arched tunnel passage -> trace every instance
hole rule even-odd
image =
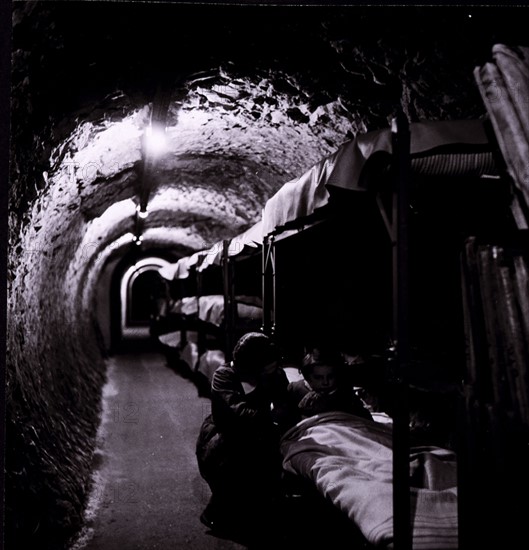
[[[154,304],[157,294],[157,282],[160,291],[158,268],[165,264],[157,265],[151,262],[145,265],[136,265],[123,276],[121,288],[122,318],[122,335],[126,337],[147,337],[149,334],[148,330],[150,322],[154,312]],[[141,332],[137,331],[142,328]]]
[[[489,56],[492,43],[525,40],[523,21],[516,11],[473,9],[472,19],[465,10],[389,9],[315,6],[300,12],[294,7],[239,6],[103,5],[82,2],[58,3],[16,3],[13,10],[12,121],[12,153],[9,209],[7,406],[6,543],[63,550],[82,527],[91,485],[97,437],[105,402],[101,395],[109,376],[108,357],[121,348],[121,276],[131,266],[140,197],[148,187],[148,217],[142,221],[142,254],[172,261],[244,231],[258,219],[264,203],[283,183],[299,175],[356,133],[385,127],[397,106],[401,106],[412,121],[483,117],[484,109],[472,79],[472,69]],[[149,186],[145,187],[144,131],[152,115],[157,89],[162,83],[169,95],[166,118],[166,151],[148,168]]]
[[[144,339],[150,336],[149,329],[152,318],[155,312],[155,301],[163,291],[158,270],[169,263],[164,260],[150,257],[144,258],[128,268],[121,278],[120,290],[121,312],[121,338],[126,339]]]

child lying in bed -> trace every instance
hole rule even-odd
[[[344,370],[346,365],[339,354],[316,349],[304,357],[300,371],[304,379],[289,384],[287,391],[296,421],[324,412],[336,411],[347,412],[368,419],[372,419],[371,415],[359,397],[355,395],[352,385],[347,382]]]

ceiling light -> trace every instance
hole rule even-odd
[[[137,205],[136,210],[137,212],[139,217],[143,219],[147,218],[148,214],[148,210],[146,206],[144,210],[142,210],[140,205]]]
[[[150,126],[146,128],[144,140],[144,145],[146,153],[153,156],[158,156],[164,153],[167,149],[167,140],[165,132],[165,129],[159,126]]]

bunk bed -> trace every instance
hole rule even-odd
[[[308,324],[298,321],[306,315],[321,330],[333,322],[322,308],[331,296],[336,305],[341,300],[354,316],[344,317],[345,333],[360,333],[363,325],[380,336],[378,347],[389,336],[397,343],[387,356],[386,369],[393,398],[392,427],[374,422],[368,425],[351,416],[327,414],[304,421],[284,435],[282,449],[285,470],[308,481],[359,527],[368,542],[376,546],[437,549],[458,547],[458,489],[454,450],[433,445],[417,448],[410,444],[408,398],[409,369],[412,357],[409,329],[401,320],[407,318],[406,295],[409,290],[404,274],[408,265],[405,225],[410,201],[418,208],[417,218],[411,221],[413,248],[428,247],[428,232],[446,230],[456,217],[461,223],[477,193],[487,194],[487,207],[472,218],[481,227],[487,222],[492,207],[510,211],[509,196],[494,155],[494,150],[484,121],[466,121],[415,123],[408,126],[402,117],[395,127],[358,136],[295,180],[287,183],[266,203],[260,227],[254,228],[253,244],[257,244],[262,233],[262,328],[283,346],[296,319],[306,330]],[[222,268],[225,306],[234,311],[233,260],[228,241],[205,254],[204,269]],[[314,286],[324,272],[340,273],[339,253],[353,250],[360,266],[350,275],[354,283],[340,287],[332,277],[325,279],[325,288],[313,293],[301,279],[307,279]],[[416,266],[429,261],[439,271],[429,277],[438,286],[453,267],[436,267],[432,253],[411,265],[415,277],[425,274]],[[460,226],[452,233],[444,251],[456,247],[453,258],[459,258]],[[286,301],[296,290],[297,285],[304,298],[289,308]],[[196,362],[211,375],[216,365],[204,357]],[[502,214],[496,224],[504,229],[512,221]],[[428,327],[421,332],[421,338],[433,327],[440,332],[441,326],[420,322]],[[447,283],[440,295],[443,299],[455,288]],[[374,302],[380,312],[365,322]],[[418,298],[412,301],[417,313],[424,312]],[[442,205],[428,222],[435,200]],[[446,197],[457,192],[458,204]],[[313,299],[317,293],[323,298],[318,306]],[[347,293],[354,295],[354,301],[347,302]],[[310,246],[319,238],[321,247]],[[450,209],[457,208],[458,217]],[[317,256],[327,250],[327,256]]]
[[[426,288],[417,282],[422,274],[433,280],[432,287],[444,280],[418,267],[423,259],[410,261],[408,247],[428,249],[428,234],[449,233],[449,246],[443,251],[458,259],[465,236],[470,237],[473,231],[508,233],[515,229],[509,184],[498,166],[496,150],[485,121],[465,121],[407,124],[402,115],[393,128],[358,136],[296,180],[285,185],[265,206],[263,220],[263,309],[265,330],[281,339],[285,334],[278,306],[284,310],[286,292],[280,295],[277,282],[289,268],[280,261],[288,256],[288,248],[277,254],[288,240],[299,239],[303,232],[317,232],[327,219],[337,215],[352,216],[341,207],[349,193],[364,194],[365,199],[353,198],[349,205],[364,199],[363,206],[375,203],[390,245],[389,249],[380,241],[379,253],[389,255],[393,277],[392,303],[393,320],[386,324],[394,343],[388,355],[388,375],[391,380],[394,401],[392,430],[375,424],[368,427],[358,419],[324,415],[298,425],[284,436],[282,443],[285,469],[310,481],[325,498],[330,500],[356,523],[368,541],[375,545],[389,545],[398,548],[458,548],[458,518],[468,525],[469,510],[458,511],[458,486],[454,451],[437,447],[418,450],[410,445],[408,397],[411,365],[413,358],[409,321],[410,303],[415,312],[425,311],[409,285],[409,266],[424,300]],[[435,211],[433,222],[427,219],[435,201],[447,209],[443,212]],[[449,276],[460,286],[459,271],[452,260]],[[361,220],[356,230],[365,222],[362,209],[353,211]],[[355,235],[341,237],[343,250]],[[370,467],[382,475],[382,480],[370,476]],[[472,201],[487,196],[472,212]],[[359,295],[370,291],[367,280],[366,287],[356,291]],[[415,207],[414,219],[409,221],[411,203]],[[313,256],[308,264],[316,264],[320,259]],[[456,201],[447,200],[447,195],[457,196]],[[464,219],[465,210],[469,212],[470,222]],[[456,303],[462,313],[461,300]]]
[[[372,350],[386,343],[382,354],[393,402],[391,427],[365,421],[343,413],[327,413],[304,420],[286,433],[281,442],[284,470],[304,479],[358,526],[370,545],[407,549],[473,548],[489,541],[490,530],[479,530],[485,518],[498,544],[522,533],[526,504],[518,510],[511,498],[518,477],[527,487],[528,475],[523,473],[528,447],[529,273],[527,147],[528,109],[519,100],[529,95],[528,48],[494,47],[494,63],[476,69],[475,75],[490,117],[485,120],[409,123],[400,112],[391,128],[359,135],[296,179],[285,184],[264,206],[262,221],[252,229],[252,254],[261,253],[262,330],[284,346],[298,324],[302,334],[314,323],[316,332],[332,329],[360,340],[375,330],[380,338],[370,343]],[[459,358],[453,373],[464,383],[457,385],[458,439],[452,448],[433,445],[416,447],[410,435],[409,389],[415,382],[414,359],[417,341],[426,351]],[[227,240],[204,265],[222,267],[226,312],[234,312],[233,261]],[[326,316],[329,299],[346,311],[338,323]],[[353,255],[359,266],[347,274],[341,254]],[[525,92],[511,97],[513,79]],[[424,368],[431,380],[441,371]],[[500,479],[488,484],[488,478],[500,472]],[[455,345],[445,351],[445,337]],[[228,358],[233,337],[225,347]],[[339,282],[331,274],[343,273]],[[361,245],[370,236],[369,248]],[[503,510],[493,507],[498,499]]]
[[[357,419],[326,415],[298,425],[283,438],[282,447],[285,469],[312,483],[320,494],[348,516],[373,546],[394,546],[398,548],[458,548],[457,484],[454,451],[432,446],[418,450],[410,445],[408,398],[408,369],[412,358],[409,328],[401,321],[409,316],[403,295],[407,290],[406,269],[411,259],[401,256],[405,237],[401,224],[409,199],[397,209],[402,183],[394,184],[397,178],[414,176],[414,185],[434,184],[454,178],[460,183],[465,179],[498,187],[497,171],[488,139],[482,121],[459,121],[451,123],[417,123],[403,129],[409,140],[403,144],[402,127],[365,134],[346,144],[333,156],[323,161],[300,180],[281,189],[265,206],[264,225],[265,272],[269,279],[263,299],[265,326],[281,340],[287,339],[291,319],[283,302],[290,289],[279,290],[281,279],[291,275],[291,268],[285,262],[289,239],[302,240],[304,231],[312,231],[310,242],[315,243],[315,235],[330,227],[321,239],[331,248],[331,256],[324,259],[328,266],[339,250],[351,250],[358,261],[355,272],[350,274],[353,284],[342,283],[341,291],[330,292],[325,301],[332,300],[345,310],[341,343],[348,339],[366,340],[371,333],[382,337],[372,342],[370,352],[387,353],[387,379],[382,382],[390,387],[393,424],[391,428],[374,423],[367,426]],[[323,314],[325,303],[311,321],[316,326],[320,315],[323,319],[315,332],[328,331],[334,320]],[[396,343],[392,355],[381,347],[387,338]],[[328,279],[324,286],[341,287],[334,275],[334,282]],[[430,332],[440,332],[441,327],[430,324]],[[440,270],[431,285],[438,283],[444,269]],[[290,202],[300,202],[296,208],[284,207]],[[307,193],[315,193],[317,200],[307,199]],[[308,248],[315,263],[315,249]],[[318,279],[324,280],[325,274],[321,269]],[[414,299],[414,308],[421,308]],[[370,242],[366,248],[361,240]],[[397,210],[401,218],[392,215]],[[413,476],[408,478],[411,465]]]
[[[159,270],[161,276],[170,284],[187,280],[193,280],[188,286],[192,291],[190,296],[184,296],[172,301],[157,321],[157,326],[164,326],[163,331],[154,330],[157,340],[167,353],[170,364],[184,365],[191,374],[202,393],[207,395],[213,374],[217,367],[229,360],[225,350],[231,351],[231,342],[246,332],[259,330],[261,326],[262,312],[260,296],[228,293],[224,284],[224,294],[214,294],[204,293],[210,290],[218,291],[222,285],[209,285],[204,282],[204,274],[215,280],[227,279],[227,274],[224,268],[229,266],[233,257],[244,257],[256,250],[261,236],[261,221],[229,241],[220,241],[207,250],[199,251]]]
[[[400,548],[450,549],[458,547],[458,492],[454,450],[433,445],[417,447],[410,445],[407,376],[411,360],[409,334],[405,334],[405,295],[408,291],[404,274],[408,259],[404,254],[405,234],[402,223],[409,206],[410,195],[402,193],[405,180],[411,179],[410,193],[427,212],[433,197],[439,199],[439,188],[445,196],[455,191],[466,198],[458,208],[461,215],[478,189],[489,195],[488,205],[499,202],[508,209],[505,183],[500,176],[485,125],[482,121],[429,122],[407,125],[401,118],[394,128],[357,136],[295,180],[287,183],[265,204],[262,221],[251,229],[252,256],[260,252],[262,272],[262,329],[276,339],[283,349],[296,321],[304,332],[312,322],[320,332],[333,323],[323,309],[331,297],[335,308],[340,301],[350,315],[343,318],[346,337],[376,332],[379,338],[372,345],[380,348],[389,336],[399,343],[385,361],[393,399],[392,426],[375,422],[367,423],[350,415],[329,413],[303,421],[284,435],[281,446],[284,470],[311,483],[320,494],[353,521],[371,545]],[[181,261],[185,265],[192,264],[195,274],[215,268],[223,270],[224,296],[216,295],[217,305],[224,304],[223,328],[232,333],[235,296],[233,285],[234,251],[230,252],[230,240]],[[359,266],[350,276],[353,284],[338,285],[335,274],[344,277],[338,255],[353,250]],[[193,360],[210,378],[216,365],[211,356],[195,354]],[[187,302],[192,311],[201,312],[192,296]],[[427,228],[446,222],[440,213]],[[296,292],[301,295],[301,301],[284,305]],[[332,273],[317,290],[318,277]],[[225,355],[216,361],[229,357],[230,343],[225,344]],[[439,268],[436,284],[446,272]],[[175,272],[186,273],[186,268],[175,268]],[[313,301],[318,293],[321,298],[319,305]],[[366,323],[370,308],[376,310]],[[417,226],[425,222],[421,215]],[[488,217],[488,210],[480,219]]]

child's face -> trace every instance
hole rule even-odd
[[[267,375],[273,374],[278,368],[280,362],[276,361],[272,361],[263,367],[262,372],[262,374]]]
[[[328,393],[336,389],[337,385],[336,373],[334,367],[326,365],[317,365],[312,367],[311,372],[307,374],[306,379],[308,383],[314,391],[321,393]]]

